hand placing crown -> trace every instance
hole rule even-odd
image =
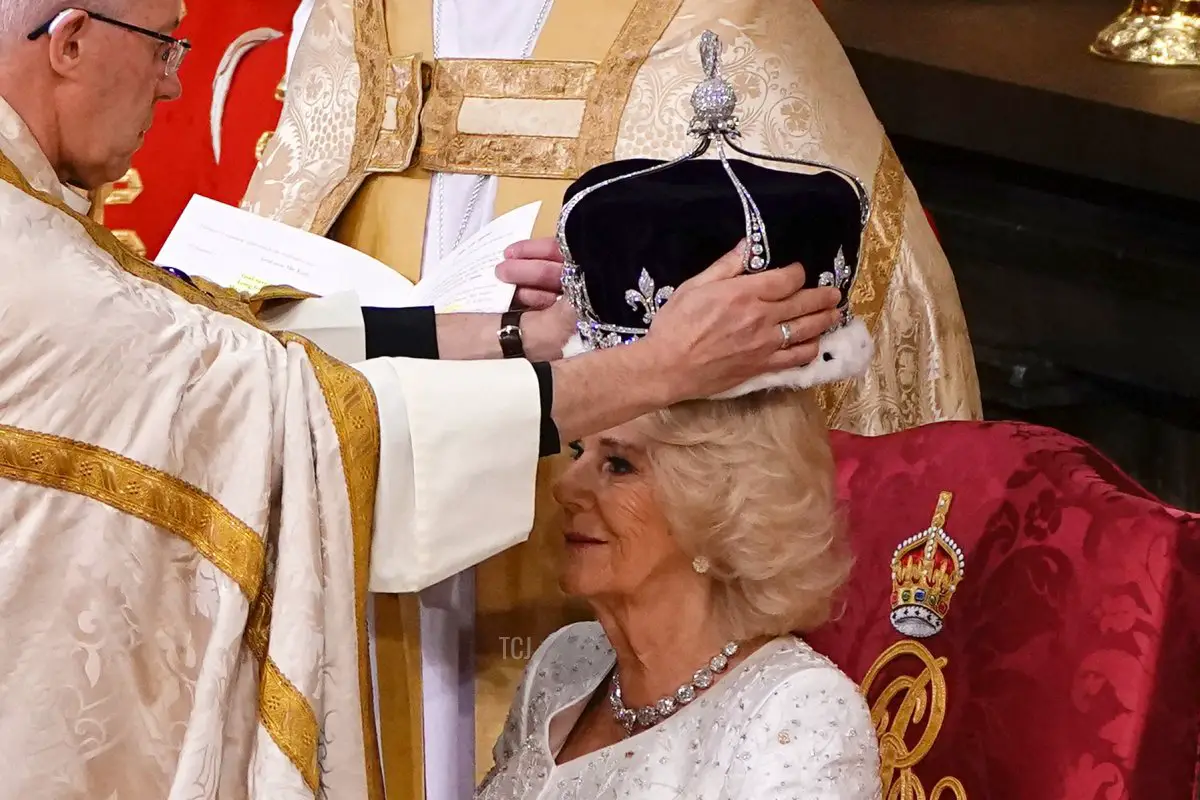
[[[965,562],[960,546],[943,530],[952,499],[951,492],[941,492],[930,528],[908,538],[897,547],[891,564],[893,588],[891,598],[891,621],[896,630],[906,636],[924,638],[940,633],[955,590],[964,576]]]
[[[699,141],[693,149],[674,161],[626,160],[600,165],[582,176],[567,192],[557,232],[564,263],[563,290],[579,317],[577,328],[563,355],[628,344],[644,336],[676,289],[744,241],[743,271],[754,273],[798,263],[806,268],[806,289],[829,285],[841,290],[841,321],[821,337],[819,356],[809,365],[759,377],[719,396],[730,397],[770,388],[805,388],[858,376],[868,368],[874,347],[865,325],[851,314],[850,295],[857,272],[862,235],[869,212],[869,196],[858,177],[830,164],[750,153],[739,146],[736,92],[720,74],[720,41],[709,31],[699,41],[705,78],[692,94],[693,118],[689,133]],[[755,161],[782,165],[774,169]]]

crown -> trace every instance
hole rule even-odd
[[[892,577],[891,612],[890,619],[897,631],[908,637],[925,638],[940,632],[955,590],[964,576],[965,561],[960,546],[943,530],[953,495],[949,492],[941,492],[930,527],[906,539],[895,550],[891,564]]]
[[[743,240],[742,271],[750,274],[802,263],[808,277],[805,287],[832,286],[841,291],[841,319],[823,335],[821,354],[809,368],[764,377],[757,383],[737,388],[736,393],[774,387],[801,388],[856,377],[868,366],[874,350],[869,331],[851,312],[850,295],[857,275],[863,231],[870,215],[870,197],[861,179],[842,168],[818,161],[755,153],[741,146],[735,87],[720,74],[721,42],[708,30],[700,38],[699,47],[704,76],[690,96],[693,114],[688,133],[694,144],[674,160],[629,159],[600,164],[583,175],[567,190],[556,233],[564,261],[563,293],[578,314],[577,329],[564,355],[631,344],[647,334],[656,316],[678,286],[697,275]],[[802,168],[771,168],[768,163]]]

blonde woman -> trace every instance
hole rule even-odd
[[[574,444],[575,460],[555,489],[566,514],[562,589],[589,602],[599,622],[574,624],[553,634],[533,656],[494,754],[496,766],[477,794],[479,798],[598,800],[604,798],[719,800],[781,798],[867,800],[881,793],[877,744],[866,704],[852,681],[791,631],[810,629],[826,620],[852,563],[835,505],[833,461],[821,414],[806,392],[774,390],[732,399],[680,405]]]

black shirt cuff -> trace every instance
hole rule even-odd
[[[559,454],[561,450],[560,434],[552,418],[553,404],[553,382],[551,366],[547,363],[539,362],[532,365],[538,380],[541,405],[541,419],[539,449],[539,457],[543,458]]]
[[[436,317],[434,307],[390,308],[362,307],[366,345],[366,355],[368,359],[384,357],[429,359],[434,360],[439,358]]]
[[[435,360],[439,358],[436,315],[433,307],[391,308],[362,307],[366,345],[366,357],[370,359],[383,357],[428,359]],[[551,366],[547,363],[533,363],[532,366],[537,377],[541,408],[541,419],[539,441],[539,457],[553,456],[561,452],[560,434],[553,420],[553,382]]]

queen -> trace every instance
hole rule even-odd
[[[836,502],[833,458],[822,414],[810,393],[815,387],[856,376],[868,368],[874,348],[864,325],[847,310],[868,198],[857,178],[833,167],[780,171],[729,156],[738,147],[731,91],[710,69],[710,80],[695,93],[697,149],[675,162],[621,161],[593,169],[570,189],[558,229],[567,265],[563,287],[580,317],[572,351],[620,347],[652,332],[655,315],[680,284],[694,278],[706,264],[744,239],[743,268],[753,272],[801,262],[812,286],[831,286],[843,294],[843,317],[821,339],[819,357],[810,365],[765,376],[719,397],[678,405],[572,444],[574,462],[555,485],[555,496],[565,511],[565,558],[559,581],[567,594],[587,602],[598,621],[570,625],[551,635],[531,658],[494,751],[495,766],[478,789],[478,800],[596,800],[620,797],[726,800],[793,797],[865,800],[881,796],[878,745],[866,703],[854,683],[799,635],[827,621],[853,562]],[[697,158],[715,147],[717,159]]]

